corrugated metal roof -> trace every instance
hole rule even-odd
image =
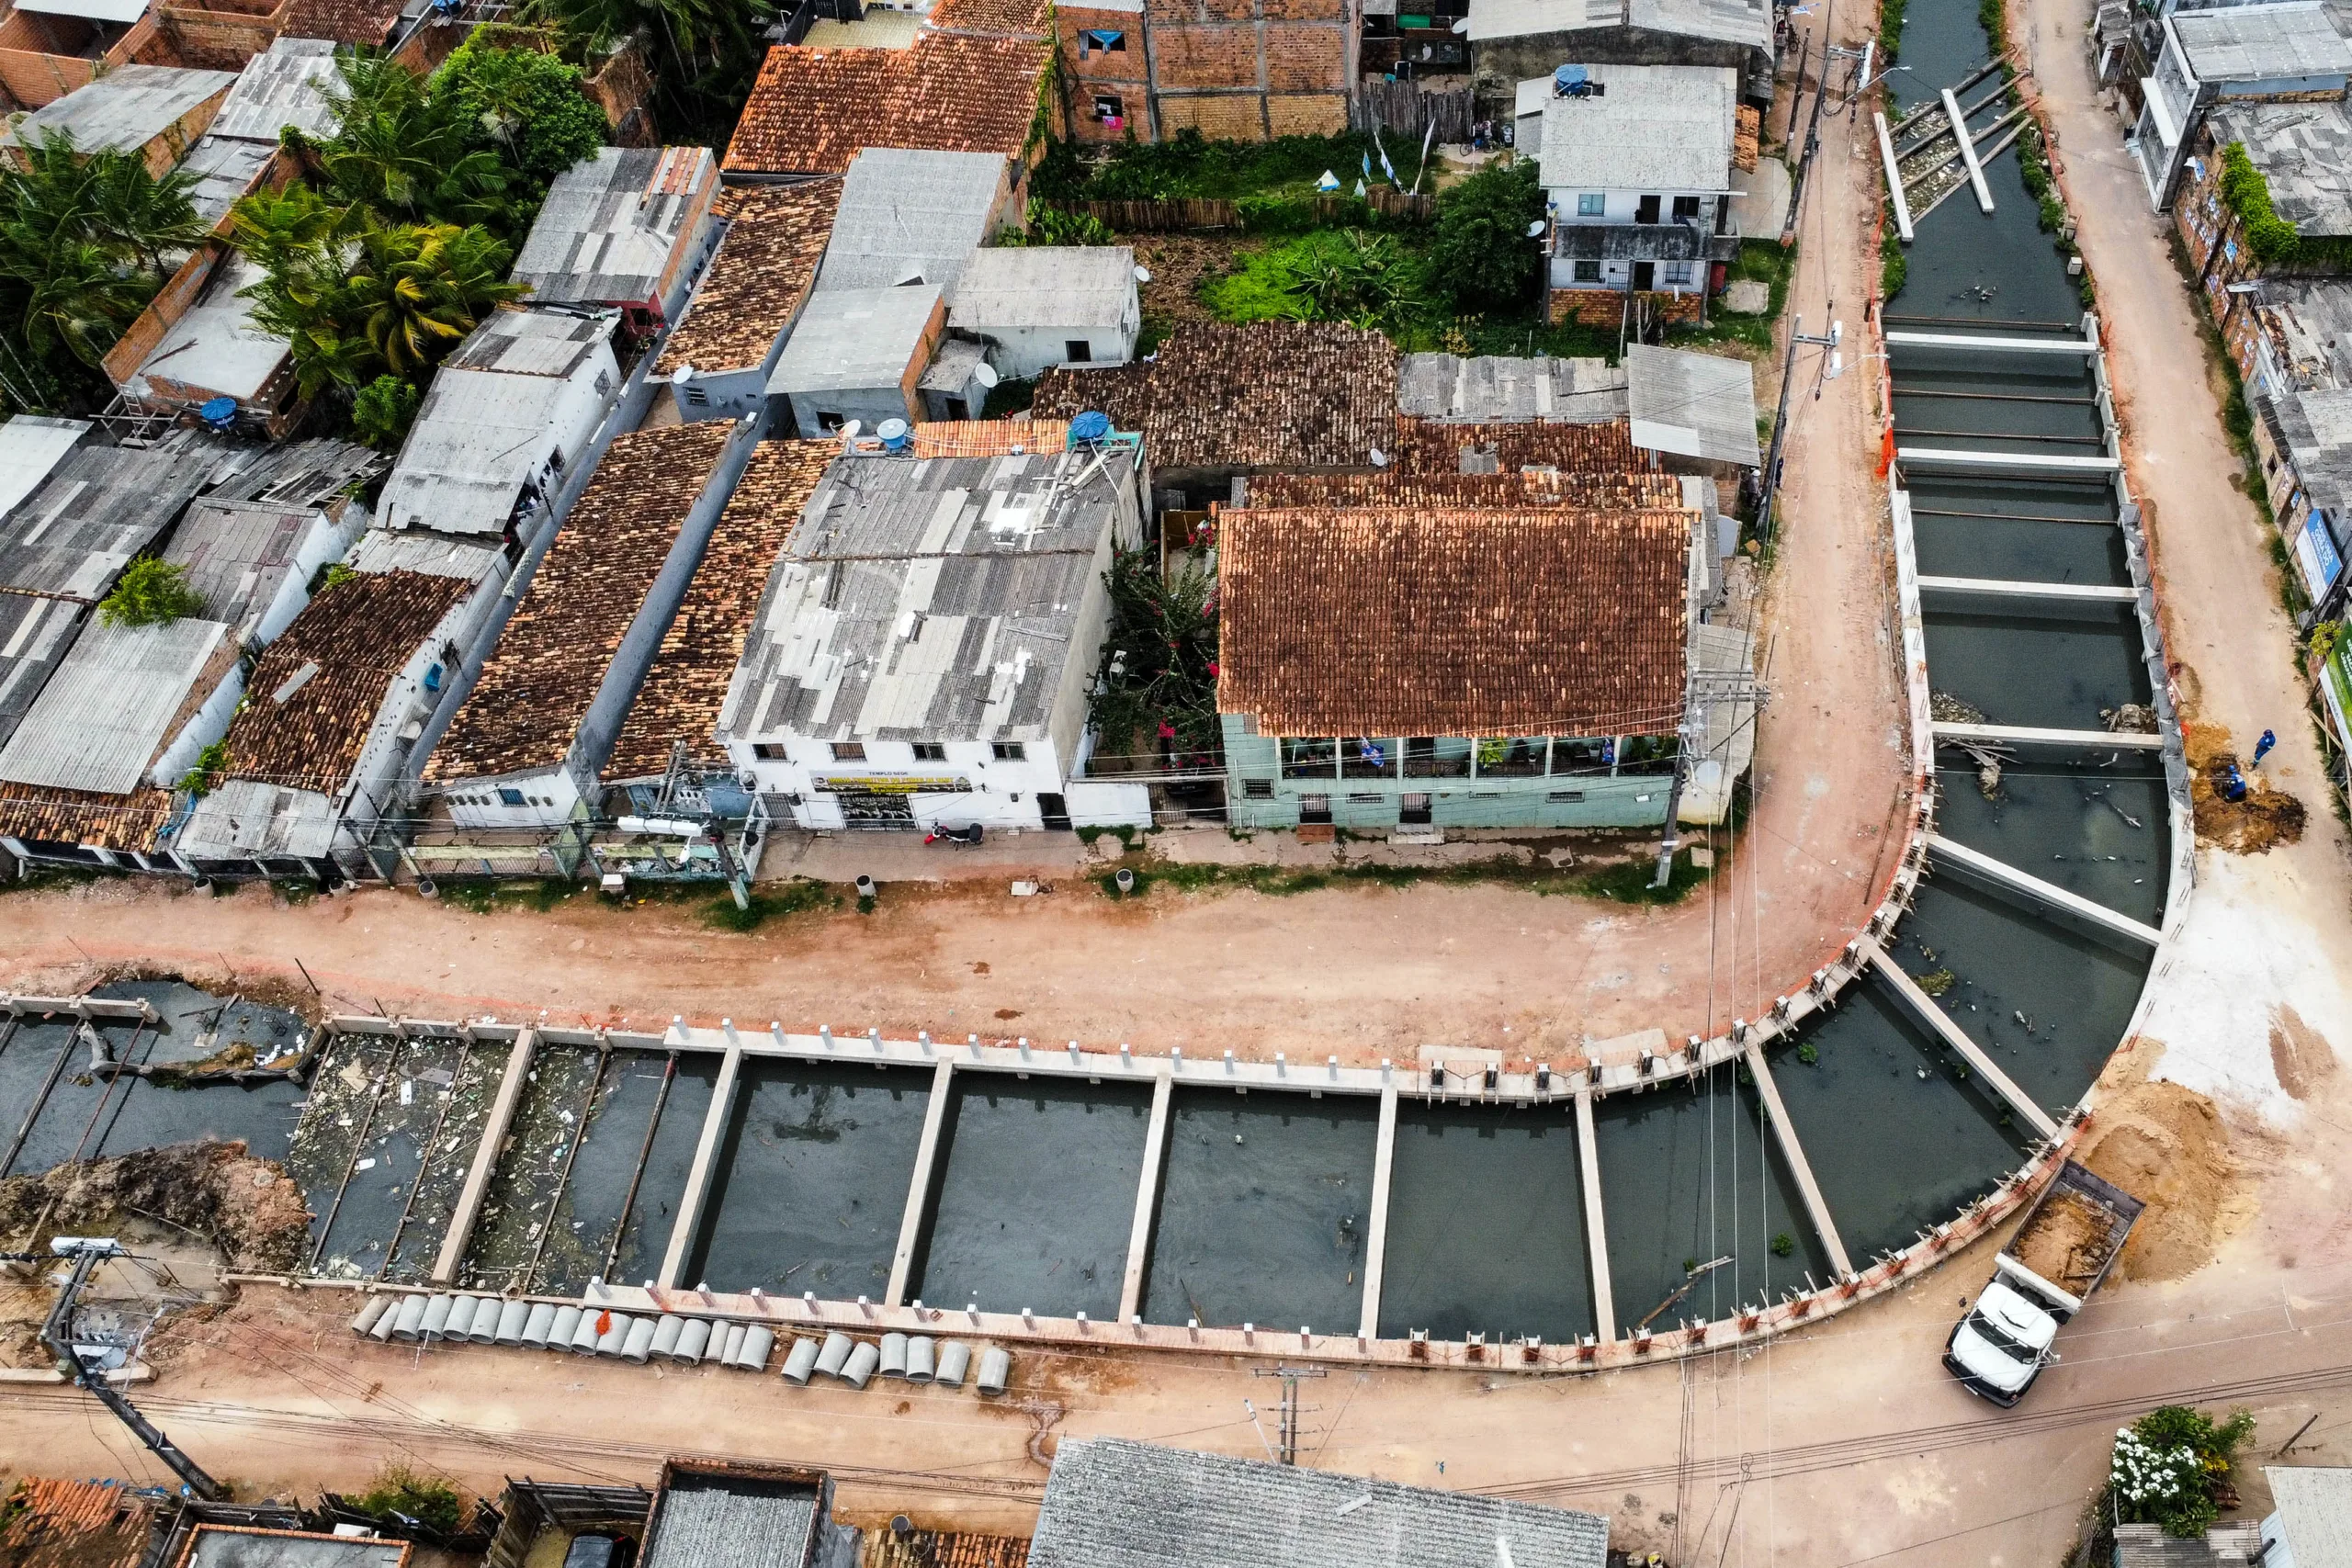
[[[390,457],[364,445],[330,436],[296,442],[235,448],[211,468],[205,493],[225,500],[267,501],[318,507],[339,495],[356,495],[364,484],[390,467]]]
[[[289,343],[260,329],[254,321],[258,302],[243,291],[266,278],[266,271],[242,251],[232,250],[207,279],[186,312],[166,330],[124,389],[134,396],[142,396],[151,375],[243,401],[258,397],[290,355]]]
[[[1736,124],[1739,73],[1729,67],[1597,64],[1589,67],[1590,80],[1607,87],[1601,95],[1545,100],[1540,161],[1542,184],[1549,189],[1728,192]]]
[[[1637,447],[1748,467],[1759,465],[1753,367],[1746,360],[1637,344],[1628,347],[1625,359],[1632,440]]]
[[[616,384],[606,343],[616,319],[608,313],[586,320],[563,312],[501,310],[482,324],[444,364],[434,378],[379,502],[379,516],[388,525],[424,526],[447,535],[497,535],[503,533],[526,484],[534,479],[569,378],[594,365],[600,392],[609,395]]]
[[[919,280],[947,291],[986,237],[1008,173],[1008,162],[1001,153],[869,148],[859,152],[846,173],[818,285],[820,292],[895,287]]]
[[[4,747],[69,648],[86,606],[74,601],[0,592],[0,745]]]
[[[1399,372],[1399,406],[1401,412],[1430,419],[1476,421],[1536,419],[1589,422],[1623,417],[1626,410],[1626,375],[1602,359],[1501,356],[1464,357],[1444,353],[1420,353],[1403,355]]]
[[[1469,39],[1472,42],[1623,25],[1624,18],[1624,0],[1468,0]]]
[[[92,422],[19,413],[0,425],[0,519],[40,486],[94,426]]]
[[[1126,246],[1073,247],[1023,246],[982,249],[971,257],[953,292],[950,321],[956,329],[978,333],[1034,327],[1120,327],[1139,315],[1133,249]]]
[[[0,141],[28,146],[51,131],[69,134],[78,151],[111,149],[137,152],[209,99],[223,96],[237,79],[233,73],[130,63],[114,69],[0,131]]]
[[[935,283],[916,286],[820,291],[809,299],[770,378],[767,391],[786,394],[898,386],[920,353],[932,315],[940,304],[942,290]]]
[[[216,621],[187,618],[162,625],[119,627],[94,618],[65,656],[0,754],[0,779],[34,787],[127,795],[136,787],[165,742],[231,628]]]
[[[298,37],[279,37],[266,51],[254,55],[238,76],[209,130],[207,139],[232,138],[277,145],[283,127],[291,123],[311,137],[332,134],[336,122],[336,112],[322,88],[337,80],[333,41]]]
[[[353,1537],[211,1525],[198,1525],[176,1568],[405,1568],[412,1553],[409,1542],[368,1537]]]
[[[1599,1515],[1107,1438],[1067,1438],[1057,1449],[1029,1553],[1029,1568],[1601,1568],[1608,1551],[1608,1519]]]
[[[1057,451],[1015,457],[925,459],[859,456],[838,459],[810,498],[772,574],[718,725],[720,736],[752,740],[788,732],[831,739],[890,739],[1024,740],[1042,739],[1069,659],[1093,656],[1070,645],[1080,605],[1097,576],[1096,553],[1120,519],[1118,475],[1109,468],[1090,472],[1093,453]]]
[[[2352,1469],[2339,1467],[2266,1466],[2263,1472],[2270,1486],[2283,1537],[2296,1568],[2352,1568]]]
[[[2249,160],[2267,182],[2274,211],[2303,234],[2331,236],[2352,234],[2352,107],[2339,99],[2320,103],[2223,102],[2215,104],[2208,120],[2217,145],[2243,142]]]
[[[239,198],[247,193],[277,152],[276,144],[209,134],[199,138],[179,167],[196,180],[189,198],[199,219],[208,226],[217,225]]]
[[[636,148],[605,147],[563,172],[553,181],[513,273],[514,281],[530,286],[534,302],[636,303],[652,299],[677,247],[690,238],[685,224],[717,178],[717,157],[707,147]]]
[[[314,510],[275,503],[226,502],[208,497],[195,502],[162,558],[183,568],[187,584],[203,596],[203,615],[236,628],[242,640],[250,637],[253,622],[267,610],[296,567],[296,554],[311,528],[325,525],[326,518]]]
[[[2222,83],[2341,77],[2352,73],[2352,42],[2339,35],[2322,4],[2247,6],[2211,11],[2179,11],[2169,19],[2191,71],[2204,83]]]
[[[819,1515],[820,1496],[816,1486],[750,1478],[695,1478],[674,1481],[662,1493],[643,1568],[803,1568],[811,1552]]]
[[[169,526],[206,479],[209,466],[173,446],[147,449],[88,446],[73,453],[38,491],[0,519],[0,587],[93,600],[103,596],[122,567]]]
[[[345,560],[353,570],[361,572],[417,571],[479,581],[493,571],[503,573],[506,564],[504,552],[497,547],[463,541],[429,532],[370,528],[361,537]]]

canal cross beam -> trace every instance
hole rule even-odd
[[[1122,1283],[1119,1317],[1122,1324],[1132,1320],[1141,1312],[1148,1261],[1157,1203],[1157,1194],[1172,1102],[1173,1069],[1156,1074],[1143,1157]]]
[[[446,1285],[453,1281],[461,1264],[500,1152],[512,1125],[537,1039],[537,1027],[526,1025],[519,1029],[512,1044],[503,1077],[473,1155],[472,1160],[448,1224],[430,1277],[434,1283]]]
[[[1922,574],[1917,581],[1921,591],[2089,603],[2136,603],[2138,591],[2130,585],[2104,585],[1933,575]]]
[[[662,1290],[677,1288],[707,1202],[714,1163],[730,1116],[743,1054],[742,1046],[730,1029],[710,1106],[698,1140],[693,1164],[661,1266],[658,1281]]]
[[[1879,975],[1893,987],[1919,1020],[1928,1025],[1943,1043],[1962,1055],[2013,1111],[2026,1121],[2042,1138],[2054,1142],[2062,1132],[2056,1121],[2005,1074],[1973,1037],[1959,1026],[1874,941],[1866,942],[1869,960]]]
[[[887,1306],[904,1305],[913,1260],[932,1190],[937,1151],[949,1109],[955,1064],[952,1057],[943,1057],[935,1066],[885,1296]]]
[[[1873,110],[1874,126],[1900,241],[1908,245],[1915,238],[1914,226],[1899,166],[1884,114]]]
[[[1797,1182],[1809,1217],[1838,1276],[1841,1280],[1855,1272],[1829,1209],[1811,1170],[1793,1123],[1790,1121],[1760,1045],[1751,1037],[1744,1055],[1765,1105],[1778,1145]]]
[[[1932,733],[1938,742],[1988,744],[2018,743],[2065,745],[2101,750],[2159,750],[2165,745],[2163,735],[2150,732],[2062,729],[2005,725],[1933,721]]]
[[[1369,1215],[1359,1337],[1369,1339],[1378,1337],[1382,1284],[1399,1093],[1394,1082],[1384,1085],[1380,1092],[1374,1165]]]
[[[2010,886],[2067,914],[2112,933],[2154,947],[2160,944],[2164,934],[2156,928],[2025,872],[2001,860],[1933,832],[1922,836],[1931,857],[1939,857]]]
[[[1986,182],[1970,132],[1952,89],[1948,87],[1941,90],[1941,98],[1948,119],[1982,211],[1989,214],[1995,210],[1995,203]]]
[[[1604,1344],[1618,1338],[1598,1161],[1592,1090],[1589,1086],[1577,1089],[1575,1103],[1580,1179],[1597,1336]]]

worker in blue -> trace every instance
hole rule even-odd
[[[2275,732],[2267,728],[2257,739],[2253,755],[2253,766],[2260,767],[2265,756],[2275,747],[2276,741]]]

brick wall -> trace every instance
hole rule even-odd
[[[1265,139],[1262,100],[1254,94],[1211,96],[1171,96],[1162,94],[1158,101],[1161,134],[1169,138],[1186,129],[1197,129],[1208,140],[1259,141]]]
[[[268,50],[280,30],[276,17],[283,13],[282,5],[277,13],[259,17],[231,7],[204,8],[175,6],[160,7],[159,29],[182,64],[196,68],[240,71],[254,54]]]
[[[1152,40],[1157,87],[1160,90],[1211,87],[1254,86],[1258,84],[1257,36],[1253,27],[1196,23],[1179,28],[1154,28]]]
[[[1085,7],[1057,12],[1062,54],[1083,119],[1089,95],[1097,86],[1123,96],[1134,133],[1149,138],[1155,130],[1122,86],[1136,84],[1141,68],[1148,71],[1148,93],[1161,138],[1192,129],[1211,139],[1258,141],[1269,136],[1331,133],[1347,128],[1352,28],[1362,0],[1147,0],[1139,31],[1148,34],[1148,51],[1141,61],[1098,55],[1078,60],[1078,29],[1090,26],[1126,26],[1137,20],[1131,13],[1101,13]],[[1105,140],[1102,132],[1080,125],[1081,139]]]
[[[1344,92],[1314,95],[1271,96],[1266,104],[1272,136],[1337,134],[1348,129],[1348,100]]]
[[[1346,91],[1344,38],[1339,29],[1321,24],[1270,23],[1265,26],[1266,86],[1273,93],[1340,92]]]
[[[604,110],[611,141],[615,145],[648,149],[661,144],[650,100],[656,83],[640,35],[633,35],[594,73],[583,80],[582,90]]]

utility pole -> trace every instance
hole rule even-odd
[[[150,1422],[99,1372],[85,1365],[72,1339],[71,1324],[75,1301],[96,1266],[103,1261],[130,1256],[113,1238],[55,1238],[51,1245],[54,1256],[73,1258],[73,1268],[40,1333],[41,1342],[73,1370],[76,1384],[85,1388],[115,1415],[200,1498],[212,1502],[226,1496],[226,1490]]]
[[[1819,124],[1827,93],[1831,42],[1834,33],[1834,0],[1830,2],[1824,23],[1824,50],[1815,95],[1788,214],[1781,238],[1785,246],[1794,239],[1819,143]],[[1798,87],[1801,94],[1804,55],[1801,55]],[[1810,55],[1809,46],[1804,54]]]
[[[1283,1385],[1278,1446],[1278,1462],[1286,1466],[1295,1466],[1298,1448],[1298,1381],[1304,1378],[1320,1379],[1328,1375],[1324,1368],[1279,1365],[1272,1368],[1254,1369],[1253,1376],[1281,1378]]]

